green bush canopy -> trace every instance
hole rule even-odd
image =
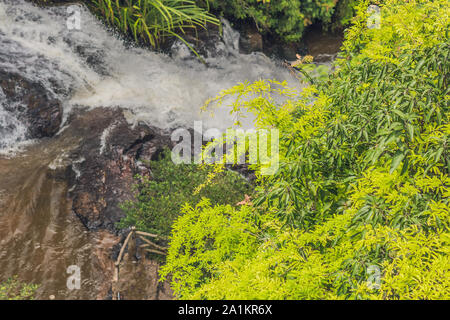
[[[334,72],[327,78],[295,95],[289,94],[281,105],[271,98],[274,93],[287,93],[286,85],[266,80],[236,85],[209,102],[209,107],[228,95],[237,96],[234,111],[247,110],[255,113],[258,128],[278,128],[280,132],[280,168],[274,176],[258,175],[258,185],[251,203],[237,207],[228,205],[212,206],[206,198],[196,205],[186,205],[173,226],[167,263],[161,270],[163,280],[170,274],[172,287],[178,298],[203,299],[450,299],[449,254],[450,139],[448,78],[449,74],[449,6],[447,0],[387,0],[383,1],[361,1],[357,15],[349,29]],[[373,29],[367,19],[373,19],[367,9],[370,4],[378,4],[381,12],[380,24]]]

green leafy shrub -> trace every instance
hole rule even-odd
[[[17,276],[8,279],[7,281],[0,283],[0,300],[33,300],[36,291],[39,285],[24,283],[18,280]]]
[[[180,35],[191,29],[199,28],[206,28],[207,23],[218,25],[219,21],[205,10],[197,6],[193,0],[124,0],[117,1],[111,0],[95,0],[87,4],[91,9],[106,20],[106,22],[122,31],[124,33],[133,36],[136,41],[147,43],[154,47],[158,47],[161,41],[168,36],[177,37],[196,53],[194,49]]]
[[[332,29],[342,28],[350,25],[352,20],[355,15],[355,10],[360,0],[339,0],[337,3],[334,14],[333,20],[331,26]],[[325,27],[329,27],[326,24]]]
[[[257,248],[257,240],[252,232],[258,232],[256,227],[249,225],[252,213],[248,206],[242,206],[241,210],[236,210],[230,205],[212,207],[209,200],[204,199],[194,207],[187,205],[183,207],[182,214],[173,227],[173,231],[177,236],[172,239],[166,266],[163,266],[162,281],[173,270],[174,287],[177,294],[183,297],[190,297],[198,288],[207,283],[216,270],[217,266],[236,257],[244,259]]]
[[[119,227],[124,228],[134,225],[139,230],[165,235],[169,234],[173,220],[179,216],[181,208],[184,204],[194,205],[203,197],[210,198],[213,204],[235,204],[244,199],[244,195],[251,193],[251,187],[244,178],[235,172],[226,170],[215,175],[211,184],[207,187],[198,189],[215,169],[210,166],[201,166],[193,164],[173,164],[170,155],[170,151],[166,150],[160,160],[150,162],[149,166],[153,177],[139,177],[139,183],[135,186],[136,192],[136,197],[134,201],[129,201],[123,204],[122,208],[126,213],[126,217],[120,221]]]
[[[320,22],[324,25],[329,25],[332,21],[333,16],[337,1],[335,0],[318,0],[314,1],[296,0],[231,0],[211,0],[210,4],[213,9],[222,13],[226,17],[236,20],[252,19],[262,33],[269,33],[277,36],[287,42],[292,42],[300,40],[305,29],[309,25],[316,22]],[[348,3],[345,0],[345,5],[341,6],[341,12],[348,6],[354,5],[354,2]],[[348,10],[344,12],[348,15]]]
[[[194,209],[188,208],[183,220],[177,220],[172,234],[167,264],[162,270],[162,275],[174,274],[172,286],[179,298],[215,299],[448,299],[450,295],[449,229],[450,225],[450,157],[449,90],[448,85],[450,44],[448,37],[450,8],[446,0],[418,1],[385,0],[381,6],[382,19],[380,29],[368,29],[366,10],[371,1],[363,1],[358,8],[358,15],[349,29],[335,71],[329,78],[294,95],[281,84],[275,89],[271,80],[240,84],[225,91],[210,103],[221,100],[228,95],[235,95],[234,110],[238,113],[247,110],[256,114],[256,125],[261,128],[277,127],[280,131],[280,168],[274,176],[258,176],[259,185],[252,205],[238,209],[219,207],[213,208],[204,203]],[[202,227],[207,229],[226,218],[220,233],[205,234],[199,231],[196,221],[202,221]],[[271,97],[282,93],[287,97],[281,104]],[[236,250],[224,251],[230,241],[236,243]],[[184,242],[190,243],[189,259],[183,246]],[[200,268],[198,261],[212,261]],[[191,227],[182,231],[184,224]]]

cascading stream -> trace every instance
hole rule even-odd
[[[61,178],[66,173],[54,163],[64,162],[64,155],[77,147],[82,136],[77,136],[80,132],[64,125],[71,114],[99,107],[125,109],[128,123],[142,122],[161,128],[192,127],[195,120],[203,120],[205,126],[224,129],[235,122],[227,110],[219,110],[214,118],[200,112],[200,108],[206,100],[238,82],[263,78],[294,81],[286,70],[262,54],[242,55],[238,51],[239,34],[225,21],[223,41],[216,44],[222,55],[207,59],[208,68],[193,57],[185,46],[175,43],[172,56],[126,45],[116,36],[110,32],[84,7],[80,6],[81,30],[70,30],[67,26],[67,7],[39,8],[23,0],[0,0],[0,71],[18,75],[22,78],[41,85],[50,99],[61,101],[64,115],[60,133],[53,138],[33,141],[29,140],[29,132],[20,115],[21,103],[8,101],[0,86],[0,281],[14,275],[27,282],[39,284],[38,297],[46,299],[53,295],[58,299],[78,298],[93,299],[107,297],[114,263],[110,256],[113,246],[121,239],[105,231],[88,232],[71,210],[68,182]],[[81,268],[83,290],[71,291],[66,288],[67,267],[75,264]],[[103,140],[99,155],[107,148]],[[25,150],[20,150],[22,145],[29,145]],[[160,292],[155,292],[153,297],[160,297]],[[70,169],[77,170],[74,163]]]
[[[192,126],[194,120],[204,120],[206,126],[224,129],[234,123],[227,110],[219,110],[217,116],[211,119],[209,115],[201,114],[199,109],[205,101],[222,90],[245,80],[253,81],[262,78],[288,80],[292,78],[286,70],[262,54],[258,53],[247,55],[239,54],[238,48],[239,34],[231,28],[228,23],[224,23],[224,41],[215,45],[223,48],[221,56],[207,59],[208,68],[195,59],[183,59],[186,55],[186,47],[181,55],[179,50],[174,50],[174,58],[144,49],[127,47],[123,42],[105,28],[88,10],[81,6],[77,7],[80,12],[80,30],[70,30],[67,25],[67,20],[70,16],[65,6],[44,9],[36,7],[22,0],[1,0],[0,5],[0,67],[5,70],[16,72],[43,85],[57,98],[64,102],[64,111],[67,116],[74,107],[120,107],[130,110],[130,121],[143,121],[153,125],[165,128],[174,128],[178,126]],[[9,132],[0,139],[0,146],[11,146],[24,138],[23,130],[12,115],[6,115],[0,106],[0,132],[5,131],[6,126],[17,133]]]

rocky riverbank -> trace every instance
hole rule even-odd
[[[171,147],[171,142],[168,133],[160,129],[142,124],[132,126],[127,122],[122,109],[100,108],[81,111],[71,115],[64,127],[59,133],[62,114],[60,101],[49,99],[50,94],[39,84],[15,74],[0,71],[0,87],[7,98],[6,105],[15,107],[24,120],[30,138],[41,138],[40,142],[30,147],[16,158],[0,158],[0,188],[3,192],[0,204],[1,257],[0,268],[3,279],[15,275],[29,282],[39,283],[38,298],[45,299],[53,295],[58,299],[75,298],[106,299],[110,297],[113,265],[126,232],[118,230],[115,225],[124,215],[118,204],[132,198],[132,187],[135,174],[149,175],[150,171],[141,161],[153,159],[164,147]],[[142,267],[148,271],[147,275],[152,281],[138,283],[146,289],[139,290],[141,299],[170,298],[170,290],[167,285],[157,283],[158,263],[149,261]],[[65,285],[66,269],[70,265],[80,266],[84,290],[69,291]],[[126,281],[122,286],[122,291],[127,292]]]

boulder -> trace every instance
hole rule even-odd
[[[24,123],[28,131],[28,138],[37,138],[50,137],[56,134],[59,130],[62,120],[63,111],[61,102],[51,97],[51,95],[41,84],[24,78],[18,74],[12,73],[6,71],[0,70],[0,90],[2,90],[6,101],[2,101],[5,109],[10,112],[16,115],[18,119]]]
[[[241,29],[239,43],[241,53],[249,54],[253,52],[263,52],[263,38],[255,26],[251,25],[247,25]]]
[[[116,224],[125,215],[118,205],[133,198],[132,186],[136,183],[135,176],[139,175],[146,176],[150,175],[150,169],[142,162],[153,160],[165,147],[170,148],[172,144],[169,134],[161,129],[143,124],[130,125],[125,118],[121,109],[99,108],[76,115],[69,122],[69,130],[75,135],[80,136],[81,143],[69,156],[71,162],[72,174],[68,177],[70,190],[69,197],[73,199],[72,210],[81,220],[87,229],[92,230],[106,229],[114,233],[118,232]]]

